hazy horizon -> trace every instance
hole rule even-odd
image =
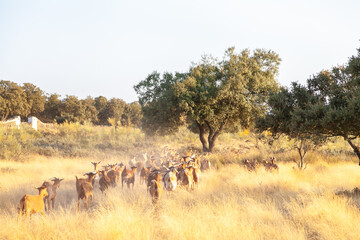
[[[138,100],[133,86],[142,80],[153,71],[164,72],[187,71],[191,63],[199,61],[203,54],[210,54],[220,59],[228,47],[235,46],[238,51],[247,48],[253,50],[257,48],[271,49],[280,55],[282,60],[278,80],[281,85],[289,86],[294,80],[304,84],[308,77],[320,71],[346,62],[360,46],[360,16],[358,12],[360,1],[302,1],[296,2],[278,1],[270,2],[257,0],[252,2],[231,0],[225,1],[130,1],[122,2],[113,0],[104,2],[90,1],[14,1],[0,0],[0,80],[8,80],[21,84],[27,82],[33,83],[47,93],[58,93],[63,97],[67,95],[74,95],[80,98],[103,96],[120,98],[129,103]]]

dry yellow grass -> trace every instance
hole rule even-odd
[[[335,164],[319,163],[310,166],[304,171],[294,170],[292,164],[280,164],[280,173],[269,173],[262,169],[252,174],[237,165],[228,165],[216,170],[203,174],[199,189],[190,193],[179,188],[173,193],[163,195],[158,209],[154,209],[144,185],[139,185],[138,176],[134,191],[122,190],[120,186],[110,189],[107,196],[102,195],[96,184],[94,195],[94,206],[88,211],[76,212],[76,203],[75,176],[91,170],[90,159],[63,159],[36,157],[26,163],[8,162],[0,162],[0,239],[359,239],[360,233],[356,223],[360,221],[359,200],[335,196],[335,191],[357,187],[360,181],[359,168],[356,164],[342,163]],[[32,220],[17,221],[16,209],[20,199],[25,193],[36,194],[35,186],[39,186],[42,181],[54,176],[65,178],[57,194],[56,210],[42,218],[41,215],[35,215]],[[115,158],[107,161],[115,162]]]

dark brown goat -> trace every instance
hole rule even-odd
[[[145,183],[147,186],[147,179],[149,175],[150,171],[150,168],[144,167],[143,167],[140,172],[140,184],[141,184]]]
[[[111,183],[111,180],[108,176],[105,170],[101,170],[103,171],[100,171],[102,176],[101,177],[99,181],[99,188],[103,194],[106,190],[107,190]]]

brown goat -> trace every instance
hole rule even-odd
[[[154,169],[156,170],[152,170],[149,174],[147,180],[147,190],[149,190],[152,180],[157,180],[155,181],[159,182],[161,181],[162,173],[161,174],[160,170]]]
[[[103,194],[106,191],[111,183],[111,179],[108,176],[105,170],[101,170],[103,171],[100,171],[102,175],[102,176],[99,181],[99,188]]]
[[[269,171],[278,171],[279,169],[278,165],[274,162],[277,159],[274,157],[270,157],[270,162],[266,161],[263,162],[263,164],[266,170]]]
[[[132,165],[131,170],[125,168],[122,173],[121,175],[122,179],[122,189],[123,187],[123,183],[126,182],[128,187],[129,188],[130,188],[130,184],[132,184],[132,189],[134,188],[135,178],[135,174],[137,167]]]
[[[47,187],[48,196],[47,196],[44,198],[45,208],[46,211],[50,211],[51,207],[50,206],[50,201],[51,203],[52,209],[54,209],[55,203],[56,191],[60,186],[60,182],[64,180],[65,179],[61,179],[54,177],[50,180],[53,181],[53,184],[47,181],[46,181],[41,185]]]
[[[186,186],[186,187],[189,192],[192,188],[193,190],[193,171],[190,169],[193,167],[185,167],[187,168],[183,169],[179,172],[180,176],[180,184],[184,186]]]
[[[93,201],[93,181],[95,178],[96,173],[91,172],[85,174],[89,176],[88,177],[87,179],[78,179],[76,175],[76,188],[78,196],[78,210],[80,210],[80,200],[83,199],[84,201],[84,206],[87,210],[87,204],[88,198],[91,198],[91,205]]]
[[[198,187],[200,180],[200,176],[201,172],[199,168],[197,167],[190,167],[193,174],[193,184],[192,186],[193,188]]]
[[[30,195],[26,194],[21,198],[20,203],[20,207],[18,208],[19,212],[19,216],[23,215],[28,216],[26,215],[30,215],[30,220],[32,214],[39,212],[44,216],[44,203],[43,199],[47,196],[48,196],[47,188],[44,186],[40,186],[42,187],[35,188],[39,190],[39,195]]]
[[[140,172],[140,184],[141,184],[145,183],[147,186],[147,179],[150,172],[150,168],[144,167],[143,167]]]
[[[96,172],[99,170],[97,169],[98,165],[102,162],[100,161],[98,162],[90,162],[92,163],[94,167],[94,171]]]
[[[112,187],[113,186],[114,187],[116,186],[118,181],[119,181],[120,177],[121,174],[124,169],[124,165],[122,162],[118,167],[111,170],[107,173],[107,175],[110,179]],[[115,166],[117,165],[116,163]]]
[[[256,171],[257,167],[258,169],[259,164],[257,160],[251,162],[247,159],[244,159],[243,162],[244,167],[246,167],[248,171]]]
[[[158,201],[162,193],[162,188],[159,181],[158,181],[154,179],[150,182],[149,191],[150,195],[152,199],[152,202],[154,205],[157,204]]]
[[[87,178],[82,178],[78,179],[76,176],[76,188],[77,192],[79,192],[79,188],[82,183],[86,182],[91,181],[91,185],[94,186],[96,173],[94,172],[87,172],[89,173],[87,173],[83,174],[89,177]]]

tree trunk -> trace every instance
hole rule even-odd
[[[199,129],[199,137],[203,147],[203,152],[209,152],[208,142],[207,141],[205,137],[205,131],[204,126],[203,126],[197,122],[196,123]]]
[[[208,142],[207,142],[205,137],[204,134],[204,130],[202,129],[199,134],[201,143],[202,143],[203,148],[203,152],[208,152],[210,151],[208,146]]]
[[[209,142],[209,152],[212,152],[215,146],[215,143],[217,136],[213,136]]]
[[[209,145],[209,152],[212,152],[214,150],[215,144],[217,138],[220,134],[221,133],[224,126],[226,122],[227,118],[228,117],[226,117],[218,129],[215,132],[214,130],[209,123],[210,122],[206,122],[207,125],[209,129],[208,141]]]
[[[350,145],[354,151],[357,156],[359,160],[359,166],[360,164],[360,153],[359,149],[356,145],[355,146],[349,138],[348,140],[347,140]]]
[[[305,169],[303,168],[307,166],[304,163],[304,159],[307,152],[307,148],[304,145],[303,140],[301,140],[299,148],[298,146],[297,148],[300,158],[300,162],[298,163],[297,164],[300,170],[301,169]]]

